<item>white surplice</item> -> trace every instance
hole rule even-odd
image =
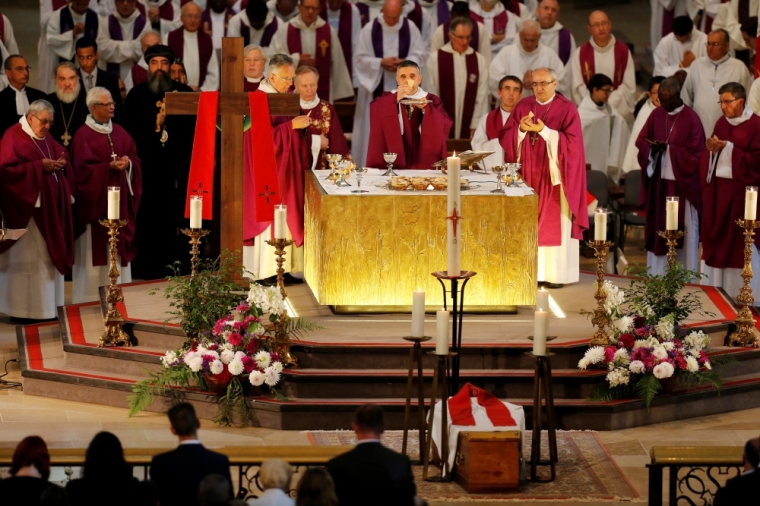
[[[352,15],[351,26],[351,46],[352,50],[356,47],[362,27],[361,20],[361,13],[355,5],[351,4],[351,17]],[[341,10],[335,11],[331,10],[328,5],[326,10],[327,14],[327,21],[330,25],[335,33],[339,33]],[[358,82],[354,74],[353,67],[353,57],[348,64],[351,75],[354,76],[352,84],[354,88],[358,88]]]
[[[454,126],[455,138],[470,138],[470,129],[475,129],[480,118],[488,113],[489,108],[488,85],[488,68],[483,57],[468,46],[465,53],[458,53],[452,49],[450,42],[440,49],[447,53],[453,54],[454,70],[455,108]],[[428,57],[423,82],[424,88],[434,95],[441,97],[438,62],[438,50]],[[460,131],[465,98],[464,91],[469,80],[478,80],[475,103],[472,113],[471,124],[465,127],[467,131]],[[475,53],[478,61],[479,77],[468,74],[466,60],[466,56]]]
[[[187,84],[190,86],[200,87],[200,91],[215,91],[219,89],[220,79],[220,68],[215,50],[211,52],[211,56],[207,65],[206,74],[203,83],[199,83],[200,77],[200,66],[198,36],[198,32],[189,32],[183,29],[183,61],[185,68],[187,80]],[[168,35],[163,38],[163,44],[168,46]]]
[[[442,24],[438,18],[438,4],[443,1],[445,1],[448,5],[448,10],[450,11],[453,3],[446,0],[421,0],[419,3],[423,11],[427,13],[432,27],[436,28]],[[448,23],[446,23],[446,27],[448,28]]]
[[[604,172],[611,180],[618,182],[623,162],[625,151],[630,135],[630,131],[626,122],[610,104],[604,104],[600,107],[592,100],[590,96],[586,96],[578,108],[583,134],[586,163],[591,165],[591,169]]]
[[[703,9],[703,0],[650,0],[651,12],[650,24],[651,48],[656,48],[662,38],[662,25],[664,9],[673,10],[673,17],[682,16],[687,16],[693,20],[701,9]]]
[[[731,42],[731,48],[734,50],[741,50],[748,49],[741,35],[741,23],[739,20],[739,0],[731,0],[725,3],[721,3],[719,7],[715,18],[712,25],[712,30],[722,29],[726,30],[729,34]],[[749,0],[749,16],[758,16],[758,10],[760,6],[760,0]]]
[[[383,30],[383,56],[376,58],[372,40],[372,21],[362,28],[354,55],[354,63],[355,75],[359,84],[354,120],[351,151],[353,160],[361,167],[365,164],[368,147],[369,131],[369,104],[374,100],[373,92],[381,83],[384,91],[390,91],[397,87],[395,71],[388,71],[380,66],[382,57],[398,56],[399,46],[399,31],[402,26],[403,19],[398,21],[394,26],[388,27],[382,16],[377,19]],[[421,63],[425,52],[420,33],[415,24],[408,21],[410,39],[409,52],[406,58]]]
[[[120,77],[125,83],[133,65],[142,59],[141,37],[147,32],[152,30],[150,22],[146,22],[144,29],[133,39],[133,28],[136,20],[140,15],[140,11],[136,9],[128,18],[122,18],[118,13],[114,13],[122,31],[122,41],[113,40],[110,35],[108,18],[100,18],[99,23],[99,29],[97,42],[99,51],[99,61],[110,63],[118,63],[120,67]]]
[[[655,67],[653,76],[659,76],[670,77],[682,69],[688,73],[689,68],[681,68],[680,65],[686,51],[690,51],[698,58],[707,55],[706,50],[707,35],[700,31],[694,28],[688,41],[681,43],[672,32],[661,39],[654,52]]]
[[[702,122],[706,137],[711,137],[716,122],[722,116],[719,100],[719,88],[724,84],[731,82],[737,82],[743,85],[747,91],[751,88],[752,80],[747,67],[740,61],[728,55],[716,63],[705,56],[698,58],[693,62],[682,89],[681,95],[685,104],[693,108]]]
[[[491,51],[494,56],[503,48],[511,44],[520,37],[517,35],[522,25],[522,21],[529,18],[530,14],[524,4],[519,4],[521,13],[519,16],[511,12],[507,12],[507,24],[504,33],[505,37],[499,42],[491,45]],[[469,10],[483,18],[483,22],[489,34],[489,39],[493,37],[494,33],[493,22],[495,17],[505,11],[505,8],[501,2],[496,2],[493,9],[487,12],[483,10],[479,3],[474,0],[469,0]]]
[[[283,15],[281,12],[276,9],[276,0],[268,0],[266,4],[270,12],[274,14],[280,20],[284,23],[286,23],[294,18],[299,15],[299,11],[297,7],[294,8],[292,12],[287,15]],[[244,12],[244,9],[239,9],[239,12]]]
[[[241,25],[245,25],[249,29],[250,39],[249,44],[255,44],[260,45],[264,33],[267,28],[276,17],[271,11],[267,13],[264,24],[261,29],[256,30],[250,26],[250,22],[246,12],[242,10],[228,21],[227,37],[242,37],[241,29]],[[269,46],[262,48],[267,59],[272,57],[275,54],[270,41]],[[279,21],[280,25],[284,22]]]
[[[475,132],[472,138],[471,143],[472,149],[478,151],[492,151],[494,152],[483,160],[486,170],[490,171],[491,167],[495,165],[502,165],[504,162],[504,150],[499,141],[499,137],[489,140],[486,131],[486,123],[488,115],[487,113],[480,118]],[[500,107],[500,111],[503,125],[505,124],[511,113],[504,110]]]
[[[620,85],[610,94],[609,102],[630,125],[633,121],[633,112],[635,105],[636,84],[635,79],[635,67],[633,58],[629,50],[627,64]],[[594,50],[594,57],[595,73],[605,75],[614,80],[615,60],[613,49],[616,41],[614,36],[610,36],[610,42],[604,47],[599,47],[591,37],[589,41]],[[572,98],[578,106],[589,92],[583,78],[580,61],[580,46],[572,56],[572,71]]]
[[[545,29],[541,27],[541,34],[540,43],[550,48],[559,56],[559,33],[562,29],[563,25],[557,21],[556,21],[552,27]],[[574,37],[571,32],[570,36],[571,48],[569,55],[572,56],[576,49],[577,45]],[[570,61],[568,58],[568,64]]]
[[[320,17],[313,23],[307,26],[299,15],[294,18],[286,24],[281,24],[272,39],[271,47],[276,54],[289,54],[293,59],[295,67],[299,67],[300,53],[289,53],[288,44],[288,31],[290,25],[299,30],[301,39],[301,47],[304,54],[310,54],[314,58],[321,49],[316,47],[316,30],[328,23]],[[331,55],[330,76],[330,93],[328,101],[333,102],[344,98],[353,97],[354,93],[351,79],[337,32],[330,27],[331,38],[330,47]]]
[[[556,53],[546,46],[540,43],[534,51],[526,52],[518,38],[514,43],[503,48],[492,60],[489,70],[489,88],[493,96],[498,100],[498,83],[504,76],[513,75],[522,80],[526,71],[544,67],[550,68],[556,73],[558,81],[558,92],[566,94],[566,83],[564,66]],[[533,94],[532,89],[524,88],[522,94],[523,98]]]
[[[85,24],[86,14],[78,14],[68,6],[61,9],[51,16],[47,24],[46,33],[46,42],[50,49],[59,57],[65,60],[70,60],[74,57],[76,41],[83,37],[83,33],[74,37],[73,29],[61,34],[61,27],[60,18],[63,10],[69,10],[74,24],[80,23]]]
[[[474,28],[478,30],[478,45],[477,52],[483,56],[487,64],[490,65],[492,58],[490,38],[484,24],[483,23],[477,22],[473,22]],[[431,53],[436,51],[445,45],[446,43],[444,39],[444,29],[448,31],[448,26],[441,25],[434,29],[431,41],[430,48]]]
[[[173,8],[173,14],[172,19],[159,18],[159,32],[162,38],[168,35],[168,33],[183,25],[180,19],[181,11],[180,0],[136,0],[144,6],[146,17],[149,9],[152,8],[159,8],[166,3],[171,3]],[[147,19],[147,25],[149,29],[153,30],[149,19]]]
[[[44,92],[48,93],[53,91],[55,87],[53,80],[56,66],[59,62],[58,58],[49,46],[47,42],[47,25],[50,19],[57,10],[54,10],[52,0],[40,0],[40,35],[37,46],[38,56],[37,64],[38,72],[38,89]],[[18,47],[14,53],[18,54]],[[14,54],[13,50],[10,54]]]
[[[648,97],[640,110],[634,122],[626,149],[622,167],[622,172],[627,173],[633,170],[638,170],[641,168],[638,161],[638,149],[636,146],[636,141],[652,111],[656,108],[652,102]]]

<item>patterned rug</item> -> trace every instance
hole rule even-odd
[[[475,500],[500,499],[529,500],[627,500],[640,498],[608,453],[594,431],[557,431],[558,461],[556,472],[556,481],[547,483],[522,482],[517,491],[491,494],[469,494],[456,483],[434,483],[422,481],[422,466],[413,466],[419,496],[429,500],[453,500],[458,499]],[[353,431],[307,431],[308,438],[314,446],[330,446],[353,445],[357,442]],[[401,451],[403,431],[388,431],[383,435],[382,444],[397,451]],[[410,431],[408,455],[414,460],[419,457],[418,431]],[[530,432],[525,432],[524,455],[529,456],[531,449]],[[541,447],[547,453],[541,457],[548,460],[548,443],[544,432]],[[549,466],[539,468],[539,475],[549,474]],[[431,468],[433,474],[438,469]]]

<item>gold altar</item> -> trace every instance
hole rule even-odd
[[[320,304],[334,306],[337,312],[385,312],[410,310],[413,291],[419,287],[425,291],[427,308],[440,308],[443,304],[443,290],[431,273],[446,268],[446,192],[398,192],[394,194],[335,194],[326,192],[317,178],[325,174],[309,171],[305,183],[305,235],[304,268],[305,278]],[[477,194],[465,191],[461,196],[463,220],[459,222],[462,243],[461,264],[463,269],[478,272],[466,287],[465,310],[471,312],[508,311],[518,305],[531,305],[535,303],[537,267],[537,196],[495,195],[481,191]],[[365,178],[366,189],[374,189]]]

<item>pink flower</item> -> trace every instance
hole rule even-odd
[[[687,370],[687,365],[685,359],[680,354],[676,356],[675,361],[675,365],[677,365],[677,368],[683,370]]]
[[[617,351],[617,348],[613,346],[609,346],[605,348],[605,361],[608,362],[612,362],[614,359],[615,352]]]
[[[209,350],[213,350],[213,351],[217,350],[219,345],[215,343],[213,344],[211,344],[208,348]]]
[[[621,348],[622,347],[629,349],[633,348],[635,340],[634,334],[626,333],[620,336],[618,344]]]
[[[237,331],[239,331],[241,327],[241,321],[235,321],[233,324],[233,328]]]
[[[236,310],[242,313],[244,313],[248,311],[249,310],[249,306],[246,304],[242,303],[236,307]]]
[[[206,362],[213,362],[217,358],[210,354],[207,354],[203,356],[203,361]]]
[[[245,351],[249,354],[254,354],[259,349],[260,345],[260,344],[259,340],[254,338],[249,341],[245,346]]]
[[[635,331],[636,335],[640,337],[645,337],[647,336],[649,332],[647,328],[645,327],[641,327],[643,328],[636,328]]]
[[[234,332],[228,337],[228,342],[234,346],[239,346],[242,342],[242,337],[239,333],[235,332]]]
[[[245,372],[248,373],[252,372],[256,367],[256,363],[254,359],[249,356],[244,356],[242,360],[244,367]]]

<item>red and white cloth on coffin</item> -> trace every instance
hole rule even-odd
[[[525,431],[525,415],[522,406],[501,401],[493,395],[476,386],[466,383],[460,391],[448,400],[448,454],[449,470],[453,469],[456,453],[459,431],[478,431],[487,432],[516,430]],[[432,431],[433,440],[439,451],[442,447],[441,440],[441,400],[434,407]]]

